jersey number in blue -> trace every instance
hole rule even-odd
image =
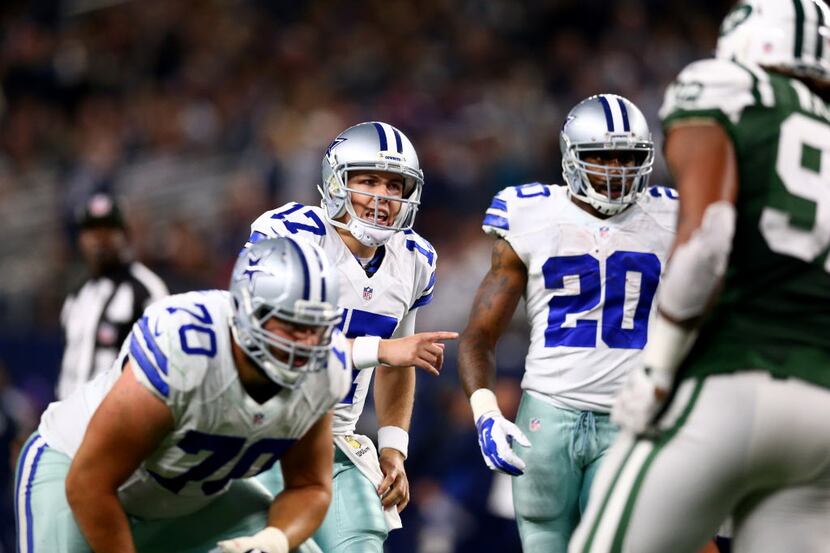
[[[394,332],[398,322],[394,317],[383,315],[357,309],[345,309],[343,318],[340,324],[340,328],[348,339],[365,336],[378,336],[384,339],[390,338]],[[353,369],[353,381],[350,390],[341,403],[353,404],[357,383],[356,379],[360,371]],[[345,323],[348,319],[348,327],[344,328]]]
[[[314,225],[303,224],[286,219],[286,216],[300,210],[304,205],[297,203],[281,212],[275,213],[270,218],[281,220],[286,228],[291,234],[295,234],[299,231],[304,231],[309,232],[315,235],[322,236],[326,234],[325,227],[317,214],[310,208],[302,214]]]
[[[211,327],[202,325],[213,325],[213,320],[204,304],[196,303],[195,306],[199,310],[198,312],[182,307],[168,307],[167,311],[171,313],[178,311],[184,311],[196,319],[200,324],[189,324],[181,326],[179,330],[179,334],[182,350],[186,353],[192,355],[202,355],[213,358],[217,351],[217,346],[215,333]],[[192,346],[189,342],[188,333],[202,334],[207,336],[208,340],[208,347],[202,347],[199,345]]]
[[[205,451],[209,453],[204,460],[178,476],[169,478],[150,471],[151,476],[164,487],[174,493],[180,492],[189,481],[205,481],[200,486],[205,495],[211,495],[224,489],[230,480],[252,476],[270,469],[281,456],[296,440],[286,439],[264,438],[253,443],[248,447],[225,476],[214,480],[206,480],[238,455],[242,450],[247,439],[240,437],[209,434],[193,430],[189,430],[177,446],[186,453],[195,455]],[[253,475],[247,473],[261,456],[267,456],[264,462]]]
[[[659,258],[655,254],[649,253],[618,251],[607,258],[606,263],[605,301],[602,309],[601,338],[608,347],[626,349],[642,349],[646,343],[649,314],[659,280],[661,265]],[[579,293],[574,295],[554,295],[549,302],[548,326],[545,331],[545,347],[569,346],[574,347],[596,347],[597,335],[597,320],[577,320],[573,327],[564,327],[567,315],[586,312],[599,305],[602,296],[599,260],[588,254],[548,258],[542,268],[546,289],[563,289],[565,277],[575,277],[579,279]],[[640,288],[631,328],[623,328],[625,305],[626,278],[628,273],[637,273],[641,275]]]

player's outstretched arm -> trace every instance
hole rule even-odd
[[[321,524],[329,507],[332,491],[332,467],[334,452],[332,429],[332,415],[330,411],[314,424],[310,430],[286,452],[280,460],[285,483],[284,490],[276,496],[269,510],[268,527],[254,536],[234,539],[218,543],[224,553],[243,553],[256,550],[265,553],[287,553],[309,539]]]
[[[136,380],[129,361],[118,380],[102,402],[92,418],[66,477],[66,489],[67,499],[80,528],[92,549],[97,553],[133,553],[135,549],[127,517],[117,495],[117,489],[157,447],[164,437],[172,430],[174,422],[170,409]]]
[[[399,338],[394,338],[380,341],[378,352],[381,363],[393,367],[409,367],[414,366],[435,375],[440,374],[444,359],[444,341],[457,339],[459,335],[455,332],[445,331],[436,331],[432,332],[422,332]]]
[[[353,368],[358,369],[374,368],[382,364],[390,367],[401,368],[417,367],[434,375],[439,375],[444,362],[444,341],[458,339],[458,332],[436,331],[417,333],[399,338],[384,339],[370,336],[357,338],[351,341],[352,345],[352,358]]]
[[[632,372],[615,401],[612,417],[617,424],[635,433],[642,433],[648,429],[666,397],[676,370],[694,342],[697,325],[715,299],[722,283],[731,249],[736,216],[734,205],[738,189],[738,168],[732,140],[720,124],[702,122],[694,125],[678,125],[669,130],[665,149],[667,162],[676,182],[680,198],[678,229],[672,254],[658,292],[658,314],[649,329],[649,339],[643,353],[643,367]]]
[[[473,305],[467,327],[462,333],[459,345],[459,373],[465,391],[470,398],[472,409],[479,435],[479,443],[485,461],[490,468],[513,475],[521,475],[525,464],[511,449],[512,440],[527,448],[531,444],[517,426],[502,416],[491,388],[495,380],[495,348],[498,340],[509,323],[527,284],[527,271],[525,265],[507,241],[499,238],[494,244],[491,261],[491,267],[479,287]]]

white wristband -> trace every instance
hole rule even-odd
[[[376,336],[355,337],[352,344],[352,360],[353,368],[358,370],[373,368],[381,364],[378,357],[381,338]]]
[[[409,434],[403,429],[396,426],[384,426],[379,428],[378,433],[378,449],[391,448],[401,452],[405,460],[408,455]]]
[[[279,529],[275,527],[269,526],[252,536],[246,536],[218,542],[219,550],[223,553],[245,553],[249,551],[260,551],[264,553],[289,553],[289,542],[287,536]]]
[[[697,336],[697,331],[687,330],[670,321],[658,313],[649,328],[648,342],[643,352],[643,363],[647,368],[664,373],[673,378],[678,366],[685,357]]]
[[[487,413],[495,411],[500,413],[496,397],[492,390],[485,388],[478,388],[470,397],[470,403],[472,408],[474,420],[477,422],[480,417]]]

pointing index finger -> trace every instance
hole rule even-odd
[[[459,335],[457,332],[443,331],[435,331],[433,332],[429,332],[423,333],[424,337],[431,341],[449,340],[453,340],[457,339]]]

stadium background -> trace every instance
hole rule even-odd
[[[711,53],[728,0],[693,3],[679,0],[425,0],[315,1],[145,0],[4,0],[0,6],[0,437],[0,553],[12,550],[11,472],[16,438],[29,433],[52,396],[62,348],[58,314],[65,293],[83,274],[74,244],[73,212],[81,200],[95,190],[111,190],[123,200],[137,257],[164,277],[172,292],[226,286],[232,263],[256,215],[290,200],[316,204],[321,154],[340,130],[363,120],[383,120],[398,126],[413,140],[427,178],[416,227],[440,252],[435,301],[418,316],[419,329],[463,330],[475,287],[488,266],[490,243],[480,231],[480,220],[491,196],[504,186],[534,181],[560,182],[558,131],[566,111],[581,98],[599,92],[617,92],[635,101],[649,118],[659,150],[662,143],[657,116],[664,87],[687,62]],[[404,514],[405,529],[390,534],[387,551],[430,553],[495,550],[518,551],[515,523],[499,515],[499,486],[480,458],[467,402],[458,385],[452,345],[442,377],[435,379],[420,373],[408,466],[413,502]],[[501,402],[508,413],[515,409],[527,338],[523,318],[518,315],[498,350]],[[669,184],[661,155],[651,183]],[[361,422],[368,434],[375,426],[369,411]]]

